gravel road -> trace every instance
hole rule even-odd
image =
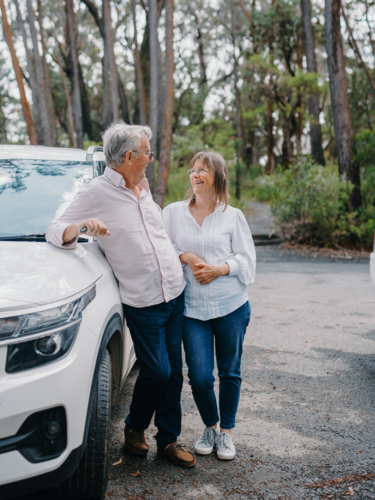
[[[197,458],[197,466],[192,470],[181,470],[156,456],[156,447],[153,438],[156,430],[153,426],[146,432],[151,448],[146,460],[124,455],[122,429],[137,371],[133,369],[113,416],[114,423],[110,462],[115,463],[123,456],[121,464],[112,466],[106,498],[135,500],[180,499],[286,499],[343,498],[349,496],[375,499],[374,437],[375,433],[375,291],[369,279],[368,261],[356,263],[299,257],[276,248],[259,247],[257,251],[258,263],[256,283],[248,290],[253,315],[246,336],[243,360],[243,379],[242,394],[234,437],[238,453],[233,462],[219,461],[215,455]],[[187,383],[186,372],[183,393],[183,429],[180,441],[191,448],[201,432],[202,425]]]
[[[197,457],[197,466],[190,471],[178,468],[156,456],[155,427],[149,428],[146,435],[151,449],[145,459],[123,455],[123,419],[127,413],[137,373],[136,367],[132,370],[120,399],[114,410],[110,460],[112,464],[106,500],[226,499],[297,499],[338,498],[375,499],[374,437],[375,433],[375,290],[370,283],[368,262],[350,262],[304,257],[273,247],[259,247],[256,283],[248,291],[253,313],[244,345],[242,394],[234,436],[238,452],[235,460],[228,462],[219,461],[214,454],[208,457]],[[203,429],[189,388],[185,370],[185,382],[183,392],[183,427],[181,442],[191,448]],[[51,500],[57,498],[54,493],[44,492],[23,499]]]

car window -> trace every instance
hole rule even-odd
[[[82,162],[42,160],[14,159],[12,160],[0,160],[0,237],[34,233],[44,233],[52,221],[62,214],[79,190],[93,178],[93,171],[92,164]]]

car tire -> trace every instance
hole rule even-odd
[[[107,349],[103,357],[98,373],[98,377],[95,389],[89,427],[87,443],[84,453],[74,473],[65,481],[59,487],[59,495],[64,498],[89,499],[100,499],[104,496],[107,484],[109,468],[109,448],[110,426],[111,400],[111,358]]]

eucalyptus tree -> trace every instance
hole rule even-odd
[[[36,145],[38,144],[38,139],[34,123],[29,104],[27,100],[23,83],[23,78],[22,73],[16,53],[14,48],[12,32],[8,21],[5,7],[4,0],[0,0],[0,7],[4,37],[9,49],[15,74],[20,94],[22,109],[26,124],[29,137],[31,144]]]
[[[34,11],[31,0],[27,0],[27,8],[28,18],[32,43],[32,50],[37,84],[39,108],[43,134],[43,144],[47,146],[54,146],[55,144],[54,140],[55,134],[53,130],[54,125],[51,119],[49,100],[47,93],[44,71],[41,57],[39,52],[37,30],[36,32]]]
[[[310,122],[310,132],[311,152],[316,162],[325,166],[325,162],[322,144],[322,133],[319,119],[320,111],[319,96],[314,94],[309,96],[308,103],[309,113],[311,117]],[[301,0],[302,20],[303,25],[304,45],[305,50],[307,71],[313,73],[317,73],[313,27],[311,19],[311,4],[310,0]]]
[[[83,148],[83,130],[82,117],[81,94],[78,61],[77,38],[77,26],[73,0],[65,0],[66,18],[66,27],[68,51],[68,57],[72,71],[72,86],[74,115],[74,119],[76,138],[78,148]]]
[[[331,95],[332,111],[334,124],[339,171],[341,175],[345,175],[348,180],[353,184],[350,200],[353,208],[358,208],[361,204],[360,177],[359,167],[354,160],[354,135],[348,95],[348,87],[346,75],[346,68],[340,22],[341,12],[341,4],[340,0],[325,0],[325,25],[328,63]]]
[[[167,191],[173,136],[173,119],[174,97],[174,70],[175,66],[174,57],[174,32],[173,28],[174,10],[174,0],[165,0],[165,32],[166,54],[165,70],[166,78],[166,90],[163,119],[163,128],[161,133],[161,137],[158,172],[154,194],[155,203],[156,201],[162,208]]]
[[[28,82],[31,90],[32,98],[32,113],[33,117],[39,144],[43,144],[43,134],[40,115],[40,108],[38,96],[38,92],[35,71],[35,69],[30,50],[24,22],[21,12],[18,0],[14,0],[15,8],[16,6],[17,22],[18,26],[21,33],[25,52],[26,56],[28,76]]]

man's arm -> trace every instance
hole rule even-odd
[[[94,218],[97,214],[93,204],[85,189],[82,189],[75,197],[72,202],[61,216],[52,223],[46,232],[46,240],[58,247],[63,248],[73,248],[76,244],[77,239],[80,234],[80,229],[86,226],[87,230],[86,235],[99,236],[110,234],[103,222],[99,218]]]

